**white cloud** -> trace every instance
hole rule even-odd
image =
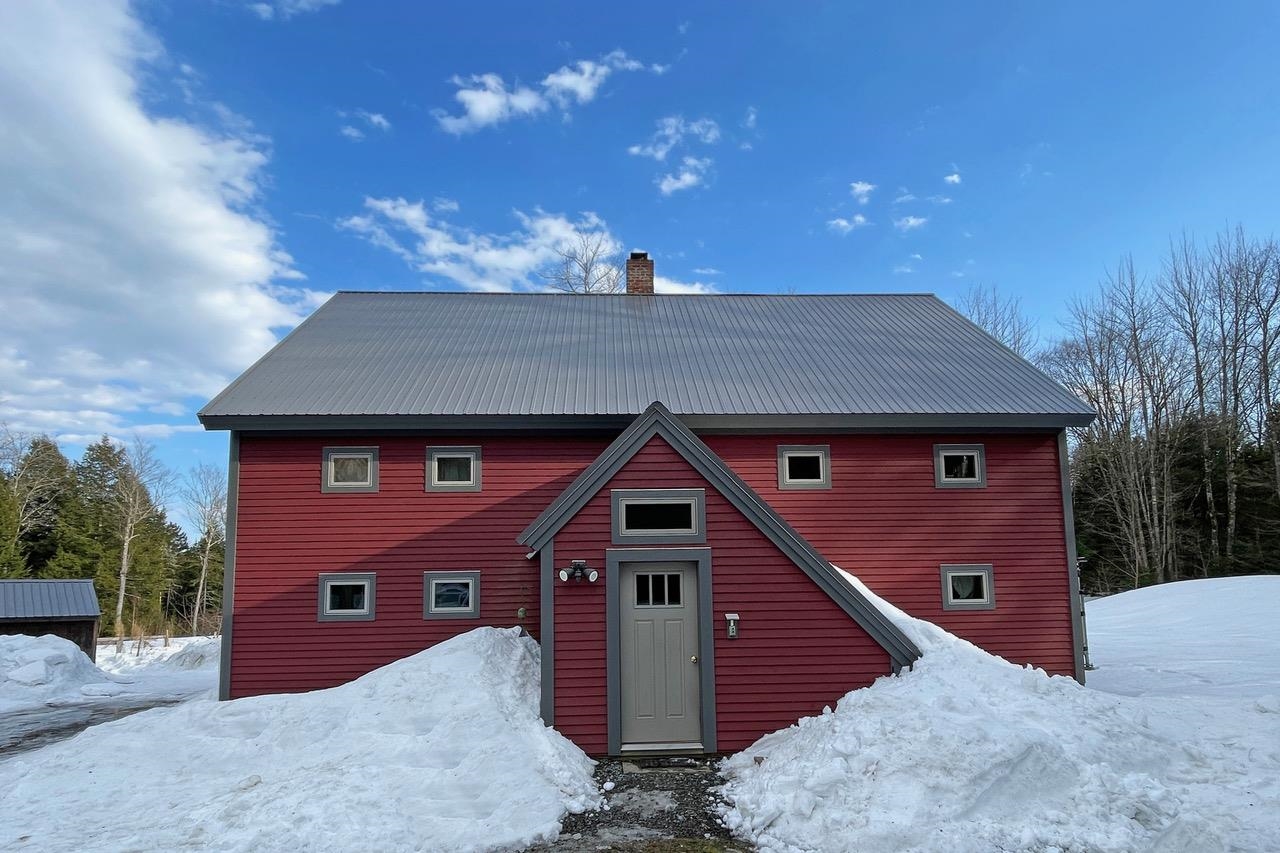
[[[940,195],[928,196],[928,201],[936,205],[945,205],[953,203],[953,199],[949,197]]]
[[[899,194],[893,200],[893,204],[902,204],[917,200],[915,195],[905,188],[899,188]]]
[[[686,35],[690,26],[690,21],[684,21],[677,26],[677,31],[679,35]]]
[[[913,253],[909,256],[912,260],[919,261],[923,260],[922,254],[917,253]]]
[[[351,125],[344,125],[339,128],[339,133],[343,136],[354,141],[360,141],[364,139],[365,135],[363,131]]]
[[[705,184],[706,175],[713,162],[712,158],[698,158],[685,156],[678,171],[660,176],[655,182],[664,196]]]
[[[657,128],[649,141],[643,144],[634,144],[628,147],[628,153],[635,156],[646,156],[662,162],[674,148],[685,143],[686,139],[691,138],[706,144],[715,144],[720,138],[720,127],[714,120],[706,117],[687,122],[681,115],[663,117],[656,122]]]
[[[905,232],[919,228],[925,225],[928,221],[928,217],[906,216],[894,220],[894,226],[901,231]]]
[[[700,282],[682,282],[654,274],[654,287],[655,293],[692,295],[711,294],[718,292],[713,285]]]
[[[842,235],[846,235],[857,228],[865,226],[870,224],[869,220],[862,214],[855,214],[849,218],[838,217],[827,221],[827,225],[828,229]]]
[[[537,88],[516,84],[509,86],[499,74],[491,73],[452,77],[451,81],[458,89],[454,96],[462,108],[462,115],[453,115],[439,109],[431,112],[443,130],[452,134],[461,135],[518,118],[535,116],[557,106],[568,116],[572,107],[593,101],[606,80],[616,71],[638,71],[647,68],[644,64],[630,57],[623,50],[615,50],[596,60],[582,60],[566,65],[544,77]],[[659,74],[666,72],[666,67],[654,65],[649,70]]]
[[[698,275],[711,276],[723,274],[720,270],[713,268],[703,267],[693,269],[694,273]]]
[[[456,200],[445,197],[435,197],[432,201],[432,210],[437,213],[443,213],[456,212],[460,210],[460,205]]]
[[[945,183],[952,185],[959,185],[962,181],[960,174],[957,172],[953,172],[953,173],[946,175],[943,179]]]
[[[16,428],[48,431],[56,435],[180,428],[146,421],[204,400],[276,341],[275,330],[293,325],[324,296],[281,285],[299,276],[269,223],[257,211],[269,143],[219,104],[196,104],[222,117],[219,128],[149,112],[139,93],[153,64],[166,62],[163,47],[122,2],[47,2],[0,5],[0,140],[0,279],[5,308],[0,317],[0,416]]]
[[[356,114],[362,119],[371,127],[384,131],[389,131],[392,126],[389,120],[383,114],[371,112],[363,110],[357,110]]]
[[[287,20],[299,14],[315,12],[327,7],[337,5],[342,0],[271,0],[271,2],[256,2],[248,4],[248,8],[264,20],[270,20],[274,19]]]
[[[850,184],[850,190],[851,194],[860,205],[867,205],[870,201],[871,194],[877,188],[874,184],[863,181],[855,181]]]
[[[758,109],[754,106],[748,106],[742,125],[745,129],[755,129],[758,121]]]
[[[910,274],[914,273],[914,268],[908,264],[896,265],[892,270],[892,274],[897,275]]]

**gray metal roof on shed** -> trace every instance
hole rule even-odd
[[[19,579],[15,580],[0,580],[0,620],[87,618],[97,618],[100,614],[99,604],[92,580],[39,580]]]
[[[678,416],[980,416],[1037,416],[1046,424],[1082,424],[1093,418],[1090,408],[933,295],[605,295],[340,292],[205,407],[199,415],[207,427],[254,428],[244,419],[268,416],[636,416],[657,399]]]

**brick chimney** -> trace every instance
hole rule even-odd
[[[646,251],[631,252],[626,263],[626,294],[654,294],[654,263]]]

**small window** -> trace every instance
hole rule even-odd
[[[705,492],[700,489],[655,489],[651,490],[612,490],[613,537],[615,544],[643,542],[648,543],[702,543],[706,542],[705,523]]]
[[[637,573],[636,578],[636,607],[680,606],[682,602],[681,573]]]
[[[989,565],[944,565],[941,567],[943,604],[945,610],[985,610],[994,609],[995,603],[993,584],[993,567]]]
[[[424,577],[424,619],[463,618],[477,618],[479,614],[480,572],[425,572]]]
[[[446,492],[477,492],[481,490],[481,449],[477,445],[466,447],[434,447],[428,449],[426,490]]]
[[[830,449],[828,445],[810,445],[806,446],[778,446],[778,489],[831,489],[830,464]]]
[[[934,450],[935,474],[935,485],[940,488],[981,488],[986,486],[985,454],[983,445],[977,444],[967,445],[935,445]]]
[[[378,492],[378,447],[328,447],[323,450],[322,492]]]
[[[318,621],[370,621],[374,620],[375,575],[371,573],[324,573],[320,575]]]

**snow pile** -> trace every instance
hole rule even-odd
[[[0,712],[80,699],[86,695],[85,691],[91,684],[101,689],[95,695],[101,695],[116,688],[110,675],[96,667],[77,645],[65,639],[51,635],[36,637],[21,635],[0,635]]]
[[[114,641],[100,643],[97,652],[98,666],[105,671],[121,675],[143,672],[151,673],[162,670],[179,671],[206,670],[217,673],[220,654],[220,638],[211,636],[171,637],[166,645],[163,639],[147,639],[140,645],[134,640],[127,641],[118,653]]]
[[[1087,676],[1090,687],[1131,696],[1166,696],[1275,697],[1280,691],[1280,576],[1254,576],[1186,581],[1135,590],[1089,602],[1087,614],[1091,656],[1098,669]],[[1248,661],[1247,667],[1233,664]]]
[[[95,848],[160,850],[199,847],[246,851],[357,850],[477,851],[520,846],[556,837],[562,815],[598,806],[601,798],[592,780],[593,761],[538,718],[539,676],[537,644],[514,629],[479,628],[339,687],[305,694],[265,696],[227,702],[197,701],[142,713],[86,730],[74,739],[0,763],[0,849],[22,842],[39,850],[81,850],[89,838]]]
[[[1162,707],[1081,687],[1073,680],[1010,664],[926,622],[908,617],[849,578],[919,645],[923,655],[912,671],[847,694],[834,710],[765,737],[723,763],[726,825],[765,851],[978,851],[1001,850],[1182,851],[1271,849],[1280,832],[1280,709],[1263,702],[1236,702],[1229,717],[1218,707]],[[1280,605],[1273,595],[1270,614]]]

